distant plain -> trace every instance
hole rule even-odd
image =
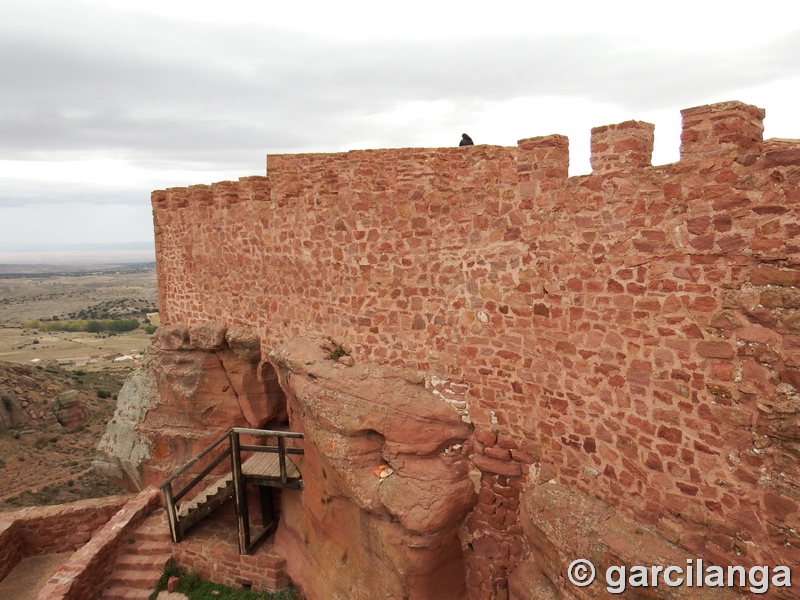
[[[42,331],[22,325],[29,320],[41,320],[57,318],[62,321],[89,315],[93,318],[111,318],[129,315],[148,308],[157,308],[158,303],[155,267],[150,263],[114,266],[51,267],[36,265],[0,265],[0,360],[25,363],[37,358],[41,360],[143,352],[149,345],[150,336],[140,329],[115,335],[75,332]]]
[[[150,344],[150,336],[142,328],[123,333],[43,331],[23,324],[30,320],[53,321],[128,318],[135,317],[142,320],[145,312],[154,312],[158,308],[155,263],[108,265],[84,265],[64,266],[20,264],[0,265],[0,392],[7,394],[13,391],[18,400],[26,403],[28,413],[35,414],[46,412],[52,398],[69,389],[79,390],[80,400],[87,412],[86,425],[68,428],[57,425],[44,425],[41,420],[0,429],[0,512],[23,506],[59,503],[117,493],[123,491],[95,473],[91,466],[97,444],[114,410],[120,387],[136,365],[134,361],[115,363],[113,357],[143,353]]]

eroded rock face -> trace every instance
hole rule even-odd
[[[17,398],[16,393],[11,390],[2,390],[0,397],[0,427],[4,428],[26,422],[28,418]]]
[[[56,418],[60,425],[64,427],[76,427],[85,423],[87,415],[85,409],[81,404],[78,397],[79,393],[77,390],[70,390],[59,395],[51,401],[51,407]]]
[[[296,338],[270,354],[287,397],[291,429],[305,433],[305,454],[299,464],[304,480],[304,492],[283,492],[283,513],[275,545],[286,557],[290,576],[302,586],[308,598],[372,599],[376,598],[443,599],[465,597],[464,555],[457,532],[465,515],[477,501],[474,486],[468,475],[468,461],[459,453],[448,450],[471,436],[471,428],[449,404],[395,372],[368,365],[347,366],[330,358],[330,353],[319,340]]]
[[[611,593],[607,587],[618,588],[617,582],[604,582],[605,570],[610,566],[625,566],[627,570],[636,565],[665,565],[687,566],[687,560],[697,558],[685,550],[676,546],[657,533],[622,515],[614,508],[598,499],[571,488],[556,484],[544,483],[529,486],[521,495],[521,523],[527,545],[527,556],[509,576],[509,600],[611,599],[620,597],[620,593]],[[745,597],[730,588],[708,587],[667,586],[662,578],[658,587],[625,587],[628,591],[621,597],[682,599],[725,600]],[[597,578],[593,584],[582,588],[572,585],[566,577],[569,565],[578,558],[590,560],[596,568]]]
[[[141,369],[129,378],[120,393],[117,409],[98,447],[94,467],[112,481],[132,491],[159,484],[231,427],[263,427],[269,420],[285,418],[285,398],[276,383],[276,374],[269,363],[260,364],[260,353],[253,349],[256,333],[239,331],[233,336],[235,350],[228,341],[225,328],[214,322],[190,328],[183,325],[160,327]],[[245,339],[250,344],[244,359],[238,339]]]

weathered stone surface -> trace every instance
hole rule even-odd
[[[512,577],[514,596],[520,600],[537,600],[542,597],[549,598],[611,599],[620,596],[607,590],[607,586],[613,582],[605,582],[605,569],[610,566],[625,566],[627,570],[636,565],[684,565],[695,556],[668,541],[660,535],[636,522],[619,514],[617,510],[598,499],[561,485],[544,483],[528,487],[521,496],[521,523],[530,553]],[[641,598],[657,599],[668,598],[721,600],[745,597],[730,589],[706,587],[668,587],[662,582],[658,587],[625,587]],[[596,567],[597,579],[589,586],[581,588],[573,586],[565,576],[572,561],[580,558],[588,560]],[[522,582],[532,582],[534,589],[525,589]],[[544,588],[545,596],[538,595],[537,588]],[[551,588],[541,582],[542,575],[550,584]]]
[[[509,575],[509,600],[560,600],[561,597],[553,584],[549,581],[535,561],[523,562]]]
[[[213,322],[208,322],[189,327],[189,336],[190,344],[196,348],[207,351],[212,351],[221,349],[226,344],[226,329],[223,325]]]
[[[98,448],[94,467],[113,481],[131,490],[139,490],[149,485],[158,485],[230,427],[261,427],[272,419],[285,418],[285,399],[276,384],[274,372],[268,364],[260,368],[258,364],[243,360],[227,346],[214,351],[200,350],[188,342],[187,328],[180,325],[160,328],[166,330],[144,360],[142,368],[130,378],[120,392],[117,409]],[[213,335],[202,344],[212,348],[220,338],[219,327],[213,326],[209,328]]]
[[[751,282],[755,285],[800,286],[800,271],[796,270],[791,270],[781,269],[770,266],[761,266],[754,270],[751,276]]]
[[[108,425],[107,429],[98,446],[93,467],[108,479],[129,490],[144,490],[142,467],[152,456],[151,449],[155,441],[139,434],[139,426],[143,424],[149,410],[158,405],[159,399],[155,372],[145,366],[130,376],[120,391],[114,416]]]
[[[463,554],[456,530],[476,499],[466,459],[443,461],[442,450],[469,437],[471,429],[451,405],[417,385],[407,382],[402,373],[363,364],[347,367],[330,358],[321,341],[296,337],[271,353],[288,398],[291,428],[305,433],[305,453],[300,467],[306,487],[302,494],[285,494],[283,503],[285,510],[275,545],[287,558],[288,572],[309,597],[368,599],[384,597],[431,598],[464,598]],[[374,470],[388,462],[393,472],[383,479]]]
[[[51,401],[51,408],[59,424],[65,427],[74,427],[85,424],[87,416],[86,411],[80,402],[78,397],[80,393],[76,390],[70,390],[59,395]]]
[[[7,408],[4,403],[0,402],[0,428],[6,428],[11,426],[12,424],[11,416]]]
[[[152,346],[165,350],[188,350],[193,348],[190,341],[189,332],[189,327],[185,324],[176,324],[174,325],[163,325],[156,330],[151,338],[151,342]]]
[[[0,394],[0,427],[7,427],[21,424],[29,420],[28,417],[18,399],[15,391],[11,390],[3,390]]]
[[[732,346],[729,342],[713,341],[705,341],[697,343],[697,353],[701,356],[709,358],[732,358],[734,354],[734,350]]]
[[[261,341],[260,337],[256,331],[243,327],[232,327],[227,329],[225,334],[225,338],[230,348],[244,361],[258,363],[261,359]]]

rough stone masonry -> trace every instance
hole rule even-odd
[[[306,432],[305,492],[287,492],[276,547],[287,556],[289,575],[306,590],[325,590],[326,598],[608,598],[602,587],[572,588],[565,577],[566,564],[582,556],[602,565],[699,557],[715,565],[798,565],[800,558],[798,464],[800,425],[800,140],[762,140],[764,110],[737,101],[682,110],[681,160],[652,167],[653,125],[634,121],[592,129],[591,174],[568,178],[568,139],[557,135],[520,140],[516,147],[368,150],[343,153],[269,156],[267,176],[153,192],[161,316],[167,326],[249,328],[260,338],[262,363],[275,368],[286,398],[291,428]],[[416,447],[393,437],[404,410],[419,410],[425,397],[433,424],[416,426]],[[424,394],[398,408],[380,400],[400,381]],[[674,597],[715,598],[739,596],[734,590],[674,589]],[[354,368],[313,353],[326,343],[347,353]],[[350,409],[369,422],[370,405],[387,419],[361,427],[347,418]],[[432,502],[443,490],[454,495],[449,507]],[[394,470],[385,480],[372,473],[383,462]],[[423,467],[436,474],[442,488],[427,480]],[[776,597],[796,597],[790,587]]]

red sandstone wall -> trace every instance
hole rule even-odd
[[[494,597],[526,548],[517,519],[520,491],[528,481],[555,481],[599,498],[681,546],[716,563],[799,565],[797,450],[800,435],[795,416],[800,406],[800,141],[761,141],[763,111],[736,102],[684,110],[680,162],[650,167],[653,126],[635,121],[592,130],[591,175],[567,178],[568,142],[561,135],[523,140],[514,148],[404,149],[269,157],[268,176],[153,193],[162,321],[166,323],[214,321],[259,328],[265,352],[299,334],[329,336],[360,359],[423,371],[432,388],[455,402],[465,401],[476,428],[473,463],[484,472],[480,502],[468,520],[471,597]]]
[[[0,580],[2,580],[14,567],[22,557],[21,552],[21,542],[19,537],[17,524],[11,519],[5,521],[6,515],[4,515],[4,520],[0,521]]]
[[[4,578],[24,556],[75,551],[89,541],[95,531],[108,521],[125,503],[129,499],[123,495],[103,498],[80,501],[62,505],[27,508],[3,514],[0,520],[0,581]]]
[[[126,496],[113,496],[79,501],[61,505],[26,508],[3,515],[3,518],[11,522],[18,541],[20,555],[24,556],[75,551],[89,541],[95,531],[102,527],[130,498]]]

